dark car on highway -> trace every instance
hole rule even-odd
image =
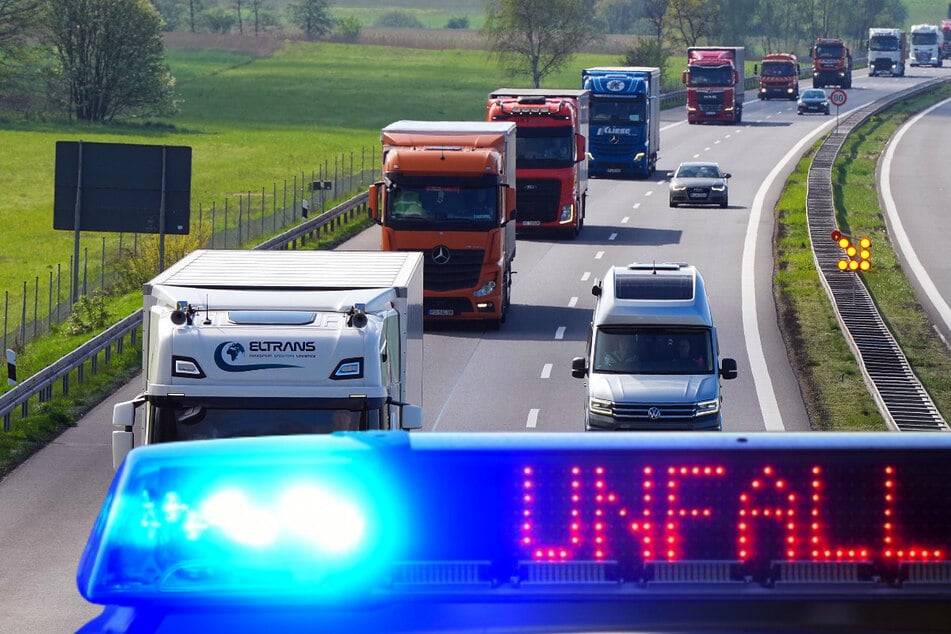
[[[822,113],[825,115],[830,115],[830,103],[827,93],[822,89],[809,89],[802,92],[797,105],[797,114],[801,115],[805,113]]]
[[[728,191],[727,180],[731,177],[730,173],[723,172],[717,163],[711,162],[686,162],[680,164],[676,171],[667,173],[667,177],[670,181],[669,188],[669,207],[676,207],[680,205],[718,205],[724,208],[728,206]]]

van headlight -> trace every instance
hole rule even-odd
[[[702,401],[697,403],[695,414],[695,417],[699,417],[717,413],[720,407],[720,400],[718,398],[706,401]]]
[[[608,400],[593,398],[589,398],[589,410],[593,413],[609,416],[613,416],[613,402]]]

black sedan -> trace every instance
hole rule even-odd
[[[801,115],[807,112],[817,113],[830,114],[830,104],[828,96],[823,89],[809,89],[802,92],[797,105],[797,114]]]
[[[667,177],[670,181],[669,188],[669,207],[676,207],[682,204],[689,205],[718,205],[724,208],[728,207],[728,192],[727,181],[732,175],[722,171],[717,163],[709,162],[686,162],[680,164],[676,171],[667,173]]]

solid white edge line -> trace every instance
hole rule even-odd
[[[890,187],[890,169],[896,146],[909,128],[932,111],[950,102],[951,99],[947,99],[923,111],[906,122],[890,140],[884,155],[881,172],[881,191],[890,228],[889,232],[896,242],[909,267],[929,300],[934,306],[947,328],[951,328],[951,310],[920,261],[902,224]]]
[[[803,148],[833,125],[835,121],[829,121],[819,126],[810,134],[800,140],[771,171],[755,195],[751,209],[743,251],[741,274],[741,299],[743,328],[750,364],[750,372],[753,379],[763,421],[767,431],[785,431],[785,427],[770,376],[760,335],[757,310],[755,275],[756,248],[759,225],[767,192],[772,183],[790,161],[798,161],[801,156]]]

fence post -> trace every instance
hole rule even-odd
[[[38,303],[39,281],[39,276],[35,276],[34,304],[34,327],[33,340],[35,341],[38,335]]]
[[[26,315],[27,293],[27,281],[23,281],[23,290],[21,306],[20,331],[20,345],[25,345],[26,339]]]

